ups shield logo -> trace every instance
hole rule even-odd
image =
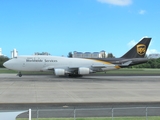
[[[140,55],[144,55],[146,51],[146,46],[143,44],[138,44],[137,47],[137,53]]]

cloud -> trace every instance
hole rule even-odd
[[[159,54],[160,52],[159,52],[155,49],[148,49],[146,54],[148,55],[151,54]]]
[[[146,11],[144,10],[140,10],[139,13],[140,14],[142,15],[146,13]]]
[[[99,2],[109,4],[120,6],[126,6],[131,4],[132,2],[132,0],[96,0]]]
[[[131,41],[126,45],[131,48],[132,47],[135,45],[136,45],[137,42],[134,40]]]

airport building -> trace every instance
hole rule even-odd
[[[0,56],[7,57],[3,54],[2,53],[2,48],[0,48]]]
[[[51,54],[47,52],[38,53],[40,52],[35,52],[34,55],[47,55],[47,56]]]
[[[2,52],[2,48],[0,48],[0,56],[3,56]]]
[[[11,58],[17,57],[18,55],[18,51],[15,49],[14,48],[12,52],[11,50]]]
[[[82,53],[84,52],[80,52],[74,51],[73,54],[73,58],[107,58],[108,57],[108,53],[107,55],[106,53],[103,49],[101,52],[92,52],[94,53],[88,52],[86,52]]]
[[[148,58],[151,59],[155,59],[160,58],[160,54],[156,53],[158,54],[149,54]]]

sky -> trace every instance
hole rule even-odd
[[[99,52],[104,50],[108,53],[113,53],[113,56],[120,57],[132,47],[136,43],[144,36],[152,37],[152,41],[147,52],[148,54],[155,53],[160,53],[160,6],[160,0],[93,0],[0,0],[0,48],[2,48],[2,54],[11,57],[11,52],[14,48],[18,50],[18,55],[32,55],[36,52],[47,52],[54,56],[67,56],[69,52],[77,51],[82,52]]]

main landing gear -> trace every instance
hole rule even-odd
[[[70,74],[67,76],[75,78],[84,76],[82,75],[74,74]]]
[[[17,75],[17,76],[22,77],[22,75],[20,71],[19,71]]]

